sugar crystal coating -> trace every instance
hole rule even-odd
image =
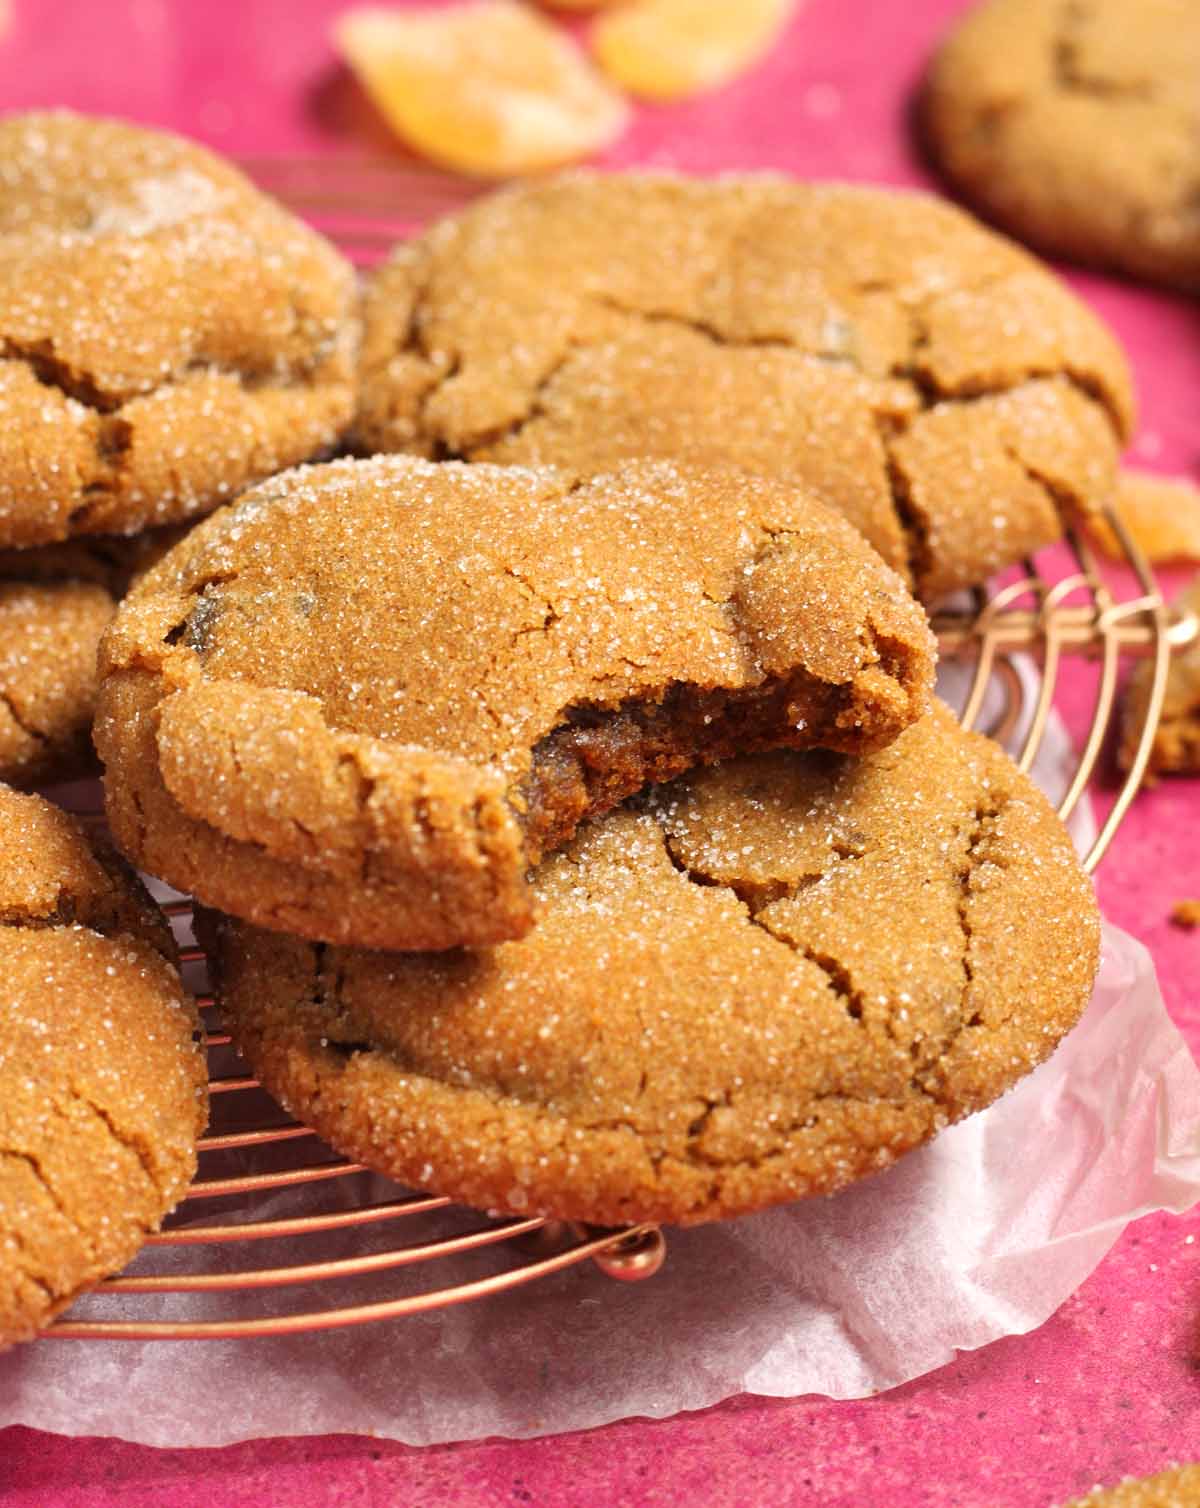
[[[205,512],[249,482],[316,454],[336,442],[351,412],[357,327],[353,270],[326,241],[254,188],[236,169],[193,143],[117,122],[56,112],[9,117],[0,123],[0,546],[48,543],[78,534],[127,532]]]

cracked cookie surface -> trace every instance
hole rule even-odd
[[[0,1194],[0,1348],[31,1337],[81,1292],[124,1266],[186,1190],[195,1170],[195,1145],[207,1117],[204,1056],[193,1040],[197,1014],[180,986],[169,929],[147,895],[116,856],[92,850],[74,820],[41,799],[0,788]]]
[[[397,250],[366,290],[359,409],[352,438],[360,449],[507,462],[554,463],[596,472],[635,455],[737,467],[809,484],[850,519],[926,601],[981,579],[1061,534],[1063,510],[1090,511],[1112,495],[1118,446],[1132,422],[1129,377],[1122,354],[1107,330],[1047,269],[961,212],[929,196],[759,177],[688,180],[663,176],[579,174],[495,194]]]
[[[103,641],[96,743],[105,764],[109,817],[120,846],[143,867],[212,904],[269,927],[368,946],[440,947],[520,936],[532,919],[525,870],[578,826],[648,782],[736,751],[789,744],[859,751],[886,743],[927,707],[934,646],[922,609],[849,524],[801,489],[732,472],[704,473],[648,461],[582,482],[565,471],[382,458],[299,469],[263,485],[199,526],[131,591]]]
[[[315,455],[336,443],[352,412],[357,325],[354,271],[326,241],[256,189],[232,165],[179,138],[112,121],[55,112],[10,117],[0,125],[0,345],[0,546],[28,547],[81,534],[127,533],[210,510],[248,483]]]
[[[181,537],[178,525],[128,538],[93,537],[27,550],[0,550],[0,780],[21,786],[93,773],[96,761],[90,737],[97,689],[96,659],[100,638],[130,580]]]
[[[1114,269],[1193,292],[1200,289],[1200,13],[1192,0],[986,0],[952,32],[932,64],[924,100],[925,123],[931,146],[951,180],[969,200],[1008,229],[1049,253]]]
[[[1064,830],[1040,793],[990,741],[962,731],[940,706],[882,751],[861,759],[788,751],[745,757],[662,786],[586,828],[535,872],[540,922],[527,938],[482,951],[400,955],[315,946],[206,913],[201,921],[225,1015],[248,1060],[271,1092],[343,1152],[404,1181],[474,1205],[602,1223],[711,1220],[842,1187],[890,1162],[956,1119],[988,1104],[1051,1052],[1084,1008],[1098,962],[1097,907]]]

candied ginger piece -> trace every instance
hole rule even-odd
[[[612,79],[636,96],[662,101],[674,100],[719,87],[753,65],[772,45],[793,10],[794,0],[633,0],[597,21],[592,36],[593,49],[600,65]]]
[[[1151,564],[1175,561],[1200,561],[1200,488],[1184,478],[1172,479],[1124,469],[1118,485],[1117,508],[1123,521]],[[1088,530],[1102,551],[1113,559],[1123,558],[1124,553],[1114,532],[1103,518],[1088,519]]]
[[[335,39],[343,57],[391,125],[414,149],[445,166],[480,176],[505,176],[561,166],[609,146],[628,124],[629,105],[604,81],[566,35],[533,10],[506,0],[474,0],[451,8],[400,11],[368,7],[349,12],[336,24]]]

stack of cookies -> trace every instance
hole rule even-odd
[[[0,436],[0,779],[24,784],[73,775],[90,766],[96,641],[130,580],[178,536],[180,522],[211,510],[252,482],[331,448],[349,420],[354,400],[355,293],[352,269],[324,240],[253,188],[235,169],[190,143],[112,122],[56,113],[0,121],[0,312],[0,398],[5,420]]]
[[[600,1223],[707,1220],[846,1185],[990,1101],[1047,1054],[1083,1009],[1097,960],[1095,905],[1058,819],[1001,752],[930,704],[934,648],[913,590],[926,599],[983,577],[1061,533],[1064,514],[1106,502],[1131,408],[1126,368],[1109,335],[1040,265],[949,208],[922,198],[758,180],[574,177],[502,193],[398,250],[365,292],[361,395],[348,459],[275,477],[198,527],[136,586],[105,639],[97,735],[116,840],[138,863],[197,896],[220,1004],[256,1074],[294,1112],[354,1159],[468,1203]]]
[[[383,458],[341,461],[276,477],[199,526],[134,587],[105,638],[96,742],[105,764],[110,823],[124,852],[206,904],[199,924],[231,1030],[266,1087],[341,1150],[400,1179],[479,1205],[601,1223],[704,1220],[843,1186],[993,1098],[1049,1052],[1083,1009],[1096,963],[1097,925],[1089,887],[1053,811],[997,749],[930,705],[934,649],[921,607],[854,529],[803,489],[768,478],[636,460],[585,480],[565,470]]]
[[[5,542],[83,559],[71,536],[175,524],[236,497],[143,564],[101,640],[96,736],[114,841],[135,864],[194,896],[219,1002],[248,1061],[270,1091],[342,1152],[401,1180],[475,1205],[601,1224],[706,1221],[845,1186],[991,1101],[1050,1052],[1083,1010],[1097,963],[1098,921],[1090,888],[1056,815],[1004,754],[932,702],[935,649],[921,602],[985,578],[1107,501],[1132,410],[1125,364],[1106,330],[1040,265],[951,208],[922,197],[756,179],[573,176],[499,194],[398,250],[365,289],[356,411],[347,366],[359,332],[338,256],[203,152],[146,132],[59,116],[8,123],[19,170],[6,188],[12,383],[41,397],[14,443]],[[353,456],[283,471],[339,440]]]

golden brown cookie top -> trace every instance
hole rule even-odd
[[[387,457],[292,472],[262,486],[195,530],[135,587],[107,645],[110,664],[159,662],[168,685],[229,681],[303,693],[316,701],[329,728],[496,763],[513,777],[525,773],[531,746],[564,719],[566,708],[615,705],[686,681],[732,688],[755,686],[799,668],[830,687],[891,666],[890,656],[907,648],[912,663],[894,666],[904,701],[890,730],[846,727],[847,742],[885,740],[925,709],[934,649],[923,614],[896,577],[843,521],[799,489],[731,473],[704,474],[662,463],[635,463],[581,483],[562,470],[429,463]]]
[[[75,822],[47,802],[0,788],[0,961],[4,979],[0,1031],[0,1346],[29,1337],[82,1290],[123,1265],[184,1192],[195,1169],[195,1144],[206,1118],[205,1065],[192,1037],[197,1018],[179,983],[169,931],[148,897],[118,859],[92,851]]]
[[[9,117],[0,123],[0,384],[7,420],[0,442],[0,544],[30,545],[82,533],[124,532],[210,508],[236,488],[334,442],[349,412],[355,332],[353,271],[327,242],[253,187],[237,170],[196,144],[122,123],[57,112]]]
[[[990,1102],[1050,1052],[1084,1007],[1098,958],[1096,904],[1066,834],[1042,796],[992,743],[961,731],[942,707],[866,759],[790,751],[745,758],[682,779],[584,829],[535,873],[540,922],[524,940],[484,951],[405,955],[326,949],[209,917],[220,996],[249,1059],[275,1094],[349,1154],[411,1182],[475,1204],[602,1222],[712,1219],[840,1187],[889,1162],[951,1121]]]
[[[1046,269],[954,208],[924,195],[760,177],[690,180],[662,175],[578,175],[512,189],[489,197],[396,251],[367,288],[357,442],[362,448],[513,462],[560,463],[587,472],[639,454],[748,469],[803,481],[821,491],[927,596],[987,574],[997,560],[1053,533],[1059,500],[1087,508],[1107,498],[1119,436],[1129,431],[1132,399],[1124,358],[1107,330]],[[957,443],[950,468],[975,472],[977,486],[966,503],[938,496],[950,429]],[[939,460],[893,454],[898,437],[921,437],[932,422],[943,453]],[[1039,438],[1049,426],[1061,456]]]
[[[1200,13],[1191,0],[984,0],[953,29],[932,65],[924,104],[931,145],[959,189],[1000,223],[1049,252],[1114,267],[1193,291],[1200,288],[1200,164],[1195,145],[1200,126]]]
[[[119,841],[156,872],[239,914],[246,901],[212,894],[212,877],[176,869],[196,847],[175,840],[154,856],[143,845],[160,825],[142,810],[121,815],[128,791],[146,796],[153,778],[117,705],[138,677],[154,685],[155,768],[180,811],[229,837],[315,870],[343,862],[376,875],[417,860],[438,889],[438,840],[470,828],[471,867],[480,845],[503,848],[521,894],[526,864],[565,839],[583,817],[609,808],[646,782],[740,749],[790,744],[862,750],[888,741],[927,706],[934,647],[922,609],[849,525],[800,489],[738,473],[699,473],[661,463],[634,463],[584,482],[559,469],[506,468],[384,457],[296,471],[262,486],[196,529],[132,590],[104,641],[99,739]],[[410,946],[496,939],[463,932]]]

